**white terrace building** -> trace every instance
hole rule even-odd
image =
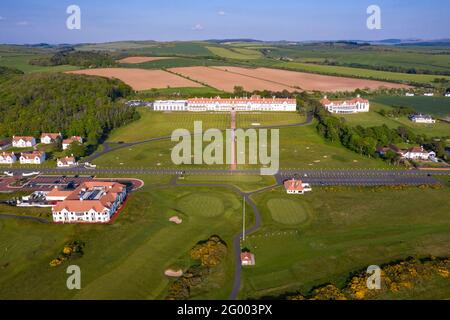
[[[12,164],[16,162],[17,160],[17,158],[14,152],[4,152],[0,153],[0,164]]]
[[[18,148],[25,148],[32,147],[36,145],[36,141],[34,137],[28,136],[13,136],[12,142],[12,146]]]
[[[249,112],[254,111],[296,111],[297,105],[295,99],[273,98],[262,98],[258,96],[253,96],[250,98],[231,98],[227,99],[218,97],[214,98],[195,98],[187,100],[158,100],[153,103],[153,110],[158,111],[195,111],[199,112],[204,111],[221,111],[225,112],[234,111],[245,111]]]
[[[65,199],[56,203],[52,208],[53,221],[57,223],[108,223],[124,201],[127,193],[126,186],[117,182],[87,181],[80,186],[68,195],[66,191],[53,190],[49,195],[54,199]]]
[[[368,100],[362,98],[358,95],[356,98],[349,100],[339,100],[331,101],[325,96],[320,102],[330,113],[343,114],[351,114],[363,112],[369,112],[370,104]]]
[[[35,164],[39,165],[43,163],[46,159],[46,155],[45,152],[35,151],[31,152],[25,152],[21,153],[21,155],[19,159],[20,160],[20,164]]]
[[[412,116],[411,115],[410,119],[412,122],[417,123],[433,124],[437,121],[430,116],[428,115],[416,114]]]

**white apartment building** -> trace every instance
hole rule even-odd
[[[343,114],[350,114],[364,112],[369,112],[370,104],[368,100],[360,98],[359,94],[356,98],[349,100],[337,100],[331,101],[325,96],[320,102],[330,113]]]
[[[249,98],[222,98],[218,97],[214,98],[196,98],[185,100],[175,100],[155,101],[153,105],[153,110],[158,111],[190,111],[194,112],[217,111],[227,112],[234,111],[245,111],[249,112],[254,111],[296,111],[297,108],[296,99],[272,98],[262,98],[258,96],[253,96]]]
[[[85,182],[72,192],[67,195],[66,191],[52,190],[51,195],[52,199],[65,199],[56,203],[52,208],[53,221],[57,223],[108,223],[124,201],[127,193],[126,186],[116,182],[89,181]]]
[[[428,115],[416,114],[417,115],[412,115],[410,118],[411,121],[415,123],[421,123],[432,124],[436,123],[436,120],[432,118],[432,117]]]
[[[21,165],[22,164],[37,164],[37,165],[41,164],[46,160],[46,156],[45,152],[38,151],[35,151],[31,152],[25,152],[21,153],[21,155],[19,159]]]
[[[34,137],[28,136],[13,136],[12,142],[12,146],[18,148],[25,148],[32,147],[36,145],[36,141]]]
[[[0,164],[12,164],[16,162],[17,160],[17,158],[14,152],[4,152],[0,153]]]

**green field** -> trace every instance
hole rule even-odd
[[[46,66],[30,65],[29,62],[30,60],[38,58],[42,56],[32,54],[10,53],[5,53],[0,50],[0,66],[3,66],[18,69],[26,73],[39,72],[63,72],[80,69],[78,67],[66,65],[56,66]]]
[[[146,187],[131,196],[125,209],[113,224],[92,226],[84,225],[47,225],[11,219],[0,219],[0,267],[4,270],[0,274],[0,299],[164,299],[170,280],[163,274],[166,269],[175,266],[187,268],[191,262],[188,255],[189,249],[198,242],[216,234],[226,241],[229,251],[225,260],[209,281],[191,291],[191,298],[196,299],[226,299],[230,293],[234,274],[234,256],[231,244],[232,238],[240,229],[241,200],[233,193],[223,188],[170,188],[166,190],[154,189],[150,186],[162,177],[150,177],[145,179]],[[83,257],[66,263],[58,267],[52,268],[48,265],[67,241],[80,240],[86,243]],[[66,268],[70,263],[80,266],[82,273],[82,291],[71,291],[66,288]],[[174,215],[183,217],[183,223],[177,226],[167,220]],[[220,215],[212,217],[210,209],[218,207],[216,203],[223,209]],[[199,207],[198,195],[206,195],[208,202]]]
[[[379,114],[379,110],[390,108],[389,106],[375,102],[371,102],[370,111],[366,113],[362,113],[345,115],[337,115],[335,116],[344,119],[346,123],[352,126],[361,125],[359,126],[365,127],[380,126],[384,124],[391,128],[397,128],[400,126],[405,126],[412,129],[415,133],[422,134],[432,137],[441,137],[450,136],[450,124],[446,122],[440,121],[434,124],[418,124],[411,121],[405,116],[397,118],[386,117]],[[375,101],[379,101],[377,98]]]
[[[433,97],[417,96],[413,97],[399,96],[378,96],[374,98],[375,102],[381,103],[390,106],[400,106],[414,108],[417,112],[437,116],[439,117],[450,116],[450,97]]]
[[[276,184],[276,179],[272,176],[248,175],[240,174],[225,174],[221,175],[188,175],[178,180],[178,184],[188,184],[192,183],[209,184],[224,184],[231,185],[239,189],[244,192],[250,192],[258,190],[262,188],[270,186]]]
[[[229,65],[231,64],[222,60],[215,59],[195,58],[182,58],[174,57],[176,58],[165,59],[136,64],[127,64],[123,63],[119,65],[122,67],[129,68],[155,69],[163,69],[183,67],[202,66],[206,66]]]
[[[262,57],[262,55],[259,51],[250,49],[240,48],[230,48],[230,49],[223,47],[217,47],[207,46],[206,48],[210,51],[215,55],[225,58],[229,59],[242,60],[249,60],[258,59]]]
[[[437,78],[444,78],[450,81],[450,76],[443,76],[423,74],[410,74],[394,72],[381,71],[368,69],[337,66],[333,66],[295,62],[280,62],[271,66],[278,68],[283,68],[291,70],[331,75],[356,77],[387,81],[421,83],[430,84]]]
[[[237,115],[237,128],[257,128],[261,126],[278,126],[302,123],[306,121],[306,117],[302,116],[297,112],[254,112],[250,113],[240,112]]]
[[[450,249],[450,210],[449,187],[439,190],[414,188],[392,191],[388,189],[377,190],[362,188],[337,188],[333,191],[317,188],[305,195],[287,195],[282,188],[253,195],[252,199],[256,202],[261,211],[263,224],[262,229],[249,237],[243,245],[251,250],[255,254],[256,266],[244,270],[244,284],[240,294],[240,298],[255,298],[265,296],[275,296],[280,294],[300,290],[305,294],[314,286],[331,282],[339,286],[344,284],[350,272],[359,270],[373,264],[381,264],[412,256],[422,257],[431,255],[438,256],[447,256]],[[450,297],[450,286],[447,280],[446,286],[441,283],[431,284],[432,289],[436,285],[437,291],[414,291],[412,297],[419,299],[425,297],[437,299],[445,299]],[[309,216],[307,222],[297,217],[300,212]],[[427,203],[426,215],[421,209]]]

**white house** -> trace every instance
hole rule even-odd
[[[403,158],[413,160],[429,160],[431,156],[432,157],[436,157],[436,153],[432,151],[426,151],[423,146],[419,147],[413,147],[407,150],[400,151]]]
[[[57,160],[57,167],[70,167],[77,166],[78,164],[78,163],[75,158],[76,157],[70,156],[72,157],[66,157],[58,159]]]
[[[412,97],[416,95],[413,93],[406,93],[405,96],[410,97]]]
[[[434,93],[425,93],[424,96],[426,96],[430,97],[434,96]]]
[[[38,151],[35,151],[31,152],[25,152],[21,153],[21,155],[19,159],[21,164],[41,164],[45,161],[46,157],[46,156],[45,152]]]
[[[40,139],[41,143],[46,144],[50,144],[56,142],[56,141],[61,139],[62,137],[61,133],[42,133]]]
[[[12,142],[12,146],[18,148],[25,148],[32,147],[36,145],[36,141],[34,137],[28,136],[13,136]]]
[[[154,102],[153,106],[153,110],[158,111],[191,111],[195,112],[210,111],[220,111],[224,112],[235,111],[245,111],[249,112],[254,111],[296,111],[297,107],[296,99],[272,98],[262,98],[259,96],[253,96],[249,98],[222,98],[218,97],[214,98],[196,98],[185,100],[159,100]]]
[[[447,92],[443,95],[446,97],[450,97],[450,90],[449,92]]]
[[[116,213],[120,206],[124,202],[127,193],[126,186],[116,182],[90,181],[83,183],[76,189],[61,201],[57,202],[52,208],[53,221],[57,223],[106,223],[110,221],[112,216]],[[52,196],[58,196],[56,193]],[[65,195],[61,194],[62,198]]]
[[[417,123],[422,123],[433,124],[437,121],[430,116],[429,115],[415,114],[416,115],[412,115],[410,118],[411,121]]]
[[[0,164],[12,164],[16,162],[17,160],[17,158],[14,152],[4,152],[0,153]]]
[[[284,182],[284,186],[286,190],[287,194],[305,194],[303,193],[308,192],[312,191],[312,189],[310,185],[306,183],[302,183],[302,181],[297,179],[292,179]]]
[[[62,145],[63,150],[64,150],[68,149],[71,144],[75,142],[77,142],[81,144],[83,143],[83,138],[79,136],[73,136],[67,139],[63,140]]]
[[[343,114],[350,114],[364,112],[369,112],[370,104],[368,100],[361,98],[359,94],[356,98],[349,100],[337,100],[331,101],[325,96],[320,102],[330,113]]]
[[[241,260],[241,265],[244,266],[254,266],[255,264],[255,259],[254,254],[253,254],[249,252],[241,252],[240,256]]]

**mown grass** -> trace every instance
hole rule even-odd
[[[264,296],[274,296],[287,292],[300,290],[305,293],[315,286],[330,282],[339,286],[344,284],[350,272],[363,269],[370,265],[386,263],[411,256],[419,257],[430,256],[446,256],[450,251],[449,212],[450,200],[448,187],[438,190],[412,187],[402,190],[393,191],[388,188],[376,191],[364,187],[337,189],[333,191],[317,188],[304,196],[287,195],[282,188],[253,195],[252,199],[256,202],[262,214],[263,228],[248,238],[243,245],[255,252],[256,266],[244,269],[244,282],[240,298],[252,298]],[[289,214],[280,199],[295,202],[310,214],[308,222],[295,225],[288,225],[275,220],[272,215],[272,210],[269,206],[275,200],[279,202],[278,212]],[[431,282],[428,291],[417,291],[408,297],[434,299],[449,298],[450,286]],[[407,296],[399,294],[387,298],[396,299]],[[435,285],[439,290],[434,291]]]
[[[207,46],[206,48],[210,51],[215,55],[225,58],[229,59],[242,60],[249,60],[258,59],[262,57],[262,55],[259,51],[255,50],[240,48],[231,48],[219,47]]]

